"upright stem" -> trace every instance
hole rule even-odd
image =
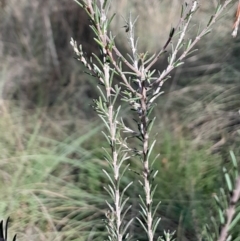
[[[145,199],[147,210],[147,217],[146,215],[147,221],[147,231],[148,239],[149,241],[153,241],[153,232],[152,228],[153,224],[152,209],[151,210],[152,202],[151,193],[150,178],[149,180],[150,174],[150,168],[148,155],[149,141],[148,125],[147,106],[147,96],[146,85],[145,87],[146,82],[143,69],[142,68],[142,72],[141,85],[142,83],[141,90],[141,94],[142,96],[140,101],[141,107],[141,113],[140,118],[141,124],[141,132],[143,139],[143,168],[144,166],[143,175],[144,183]],[[144,66],[141,67],[144,68]]]
[[[108,119],[110,128],[111,142],[111,146],[113,170],[115,185],[114,189],[115,193],[114,198],[114,206],[115,210],[114,211],[114,215],[116,219],[116,236],[117,236],[116,240],[120,241],[122,240],[122,236],[120,228],[121,226],[121,206],[120,199],[119,180],[119,176],[120,168],[118,162],[118,154],[116,146],[117,145],[116,140],[116,123],[114,123],[113,116],[114,115],[113,106],[111,100],[111,96],[109,95],[109,91],[107,91],[108,101],[109,106],[108,107],[108,115],[109,113]]]
[[[110,73],[110,67],[108,62],[106,58],[108,53],[107,50],[107,46],[108,42],[107,37],[107,28],[101,28],[98,24],[99,37],[105,47],[106,48],[102,48],[103,54],[103,69],[105,86],[107,99],[108,111],[108,115],[109,129],[111,142],[110,144],[111,148],[112,160],[114,180],[114,207],[115,209],[113,215],[116,222],[116,228],[115,232],[117,241],[122,241],[121,224],[121,210],[120,195],[119,184],[120,166],[118,160],[118,155],[116,137],[117,124],[114,120],[114,110],[112,100],[111,86]],[[105,12],[103,8],[103,1],[101,0],[101,25],[104,25],[107,18]]]

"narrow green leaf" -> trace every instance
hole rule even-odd
[[[143,211],[139,211],[140,215],[143,219],[146,224],[147,222],[147,216],[143,214],[145,213],[141,212]]]
[[[121,200],[120,204],[121,208],[120,206],[121,213],[122,212],[125,206],[129,199],[129,197],[128,197],[122,202]]]
[[[149,132],[151,132],[153,125],[156,119],[156,117],[155,117],[150,121],[149,122],[147,128]]]
[[[151,198],[153,199],[156,189],[158,185],[156,184],[151,192]],[[158,171],[157,170],[157,172],[158,172]]]
[[[102,62],[96,54],[92,53],[92,54],[97,61],[100,65],[103,69],[103,63]]]
[[[134,61],[133,57],[129,54],[127,52],[127,55],[131,61],[133,64],[134,62]],[[130,73],[131,73],[131,72],[130,71]]]
[[[82,8],[83,8],[83,4],[82,4],[77,0],[72,0],[75,2]]]
[[[220,222],[223,226],[225,223],[225,218],[223,212],[219,207],[218,210]]]
[[[211,16],[211,17],[207,25],[208,28],[209,26],[212,22],[214,16]]]
[[[155,157],[151,163],[151,168],[153,166],[155,162],[158,158],[160,156],[159,152]]]
[[[118,117],[119,111],[120,113],[121,106],[118,106],[117,110],[115,112],[113,117],[113,121],[116,123]]]
[[[234,168],[234,175],[235,179],[237,179],[239,175],[238,171],[238,167],[236,158],[234,153],[232,152],[234,151],[230,151],[230,154],[231,158]]]
[[[223,169],[224,175],[228,188],[228,189],[231,193],[233,191],[233,187],[229,174],[226,169],[225,166]]]
[[[180,13],[181,19],[183,17],[184,7],[182,4],[181,11],[181,15]]]
[[[107,122],[103,116],[99,115],[100,119],[101,118],[105,125],[105,128],[106,126],[109,131],[110,131],[109,123],[107,123]]]
[[[101,14],[96,2],[93,3],[94,12],[94,16],[95,18],[94,19],[96,24],[99,24],[100,22],[100,14]]]
[[[94,39],[103,50],[105,47],[103,43],[101,42],[102,41],[96,38],[94,38]]]
[[[129,183],[123,190],[120,197],[120,203],[122,203],[122,200],[127,189],[132,185],[133,181]]]
[[[152,177],[154,180],[159,171],[157,170],[156,170]]]
[[[139,180],[138,181],[143,188],[143,183]]]
[[[207,35],[207,34],[211,33],[212,30],[210,29],[204,33],[205,34],[201,36],[203,37]]]
[[[140,200],[144,208],[147,210],[147,207],[140,194],[139,196]]]
[[[102,147],[102,148],[104,151],[108,160],[111,161],[112,160],[112,156],[110,154],[106,149],[107,148]]]
[[[153,224],[153,235],[154,235],[158,226],[161,219],[162,218],[157,218],[155,222]]]
[[[156,54],[154,54],[150,57],[145,61],[144,60],[144,65],[146,65],[155,58]],[[151,72],[155,72],[155,68],[154,70]]]
[[[120,163],[119,161],[119,166],[122,166],[123,162],[129,159],[130,158],[126,152],[121,159]],[[122,147],[121,145],[120,147]]]
[[[103,7],[103,9],[105,9],[107,4],[109,1],[110,0],[104,0]]]
[[[198,51],[198,49],[193,49],[192,51],[186,52],[188,53],[184,56],[186,57],[197,51]]]
[[[215,14],[216,14],[221,10],[222,6],[223,5],[219,4],[216,9]]]
[[[140,204],[139,205],[142,211],[143,216],[146,218],[147,217],[147,213],[144,207]]]
[[[228,204],[227,195],[225,194],[225,190],[222,188],[220,188],[220,192],[222,196],[222,198],[221,205],[222,203],[224,208],[222,209],[227,209],[228,208]]]
[[[114,195],[111,190],[110,190],[106,187],[104,187],[104,188],[112,199],[112,200],[116,199],[114,197]]]
[[[110,18],[108,21],[108,25],[107,28],[109,28],[111,23],[113,19],[116,15],[116,13],[114,13]]]
[[[102,170],[108,178],[111,183],[112,184],[114,188],[116,188],[115,184],[113,180],[105,169]]]
[[[129,164],[127,165],[126,165],[121,173],[120,177],[119,175],[119,180],[121,180],[125,173],[128,168],[129,168],[130,164]],[[131,181],[126,187],[130,186],[129,185],[130,183],[130,185],[134,182]],[[124,189],[125,191],[125,188]]]
[[[132,205],[130,205],[124,212],[121,217],[122,220],[124,220],[126,215],[129,211],[131,209]]]
[[[184,64],[184,62],[177,62],[175,63],[174,64],[175,69],[176,68]]]
[[[215,232],[216,237],[218,238],[219,234],[219,226],[215,218],[213,217],[211,217],[211,221],[212,221]]]
[[[237,214],[237,215],[233,220],[229,226],[228,231],[230,231],[237,225],[235,224],[239,224],[240,217],[240,213]]]
[[[145,231],[147,233],[148,233],[147,229],[140,219],[138,217],[136,218],[141,225]]]
[[[149,118],[153,110],[156,105],[153,104],[155,103],[150,103],[149,102],[150,106],[148,106],[147,115]]]
[[[147,158],[150,158],[150,156],[155,145],[156,141],[155,139],[150,146],[149,150],[148,148]]]
[[[110,203],[106,200],[107,205],[112,212],[114,209],[112,205],[110,204],[108,204]]]
[[[161,203],[161,201],[159,201],[156,206],[154,210],[153,209],[152,217],[155,217],[157,211]]]
[[[134,218],[132,218],[126,225],[122,233],[124,235],[126,232],[131,223],[133,222]]]
[[[100,86],[97,86],[98,89],[101,95],[105,102],[107,102],[106,96],[105,95],[102,90]]]
[[[99,36],[98,30],[94,27],[96,26],[90,25],[90,27],[93,31],[96,36]]]

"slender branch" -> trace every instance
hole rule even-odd
[[[150,166],[148,154],[149,144],[149,135],[147,125],[148,125],[147,108],[147,92],[145,86],[145,80],[141,80],[142,85],[142,89],[141,87],[142,92],[141,105],[141,113],[140,117],[141,123],[141,133],[143,137],[143,165],[144,169],[143,172],[144,186],[145,196],[147,211],[146,217],[147,219],[147,231],[148,239],[149,241],[153,241],[153,228],[152,230],[153,223],[153,219],[151,207],[152,207],[151,189],[150,178]]]
[[[112,154],[112,158],[113,172],[115,184],[114,191],[115,192],[114,199],[114,211],[116,222],[116,240],[118,241],[122,241],[121,224],[121,211],[120,194],[119,185],[120,167],[118,159],[119,159],[118,155],[117,146],[116,131],[117,133],[117,125],[114,120],[114,112],[111,93],[110,72],[110,67],[108,62],[106,58],[108,53],[106,48],[102,48],[103,54],[103,68],[105,80],[105,85],[107,97],[108,109],[108,115],[109,127],[111,143],[110,145]],[[107,46],[107,29],[103,30],[102,30],[100,26],[98,24],[99,37],[102,42],[104,46]],[[103,0],[101,0],[101,10],[102,26],[103,26],[107,18],[105,14],[105,12],[103,8]]]
[[[193,6],[193,3],[189,5],[188,6],[182,14],[181,18],[180,18],[178,23],[177,23],[176,27],[171,29],[169,36],[166,42],[163,47],[150,63],[148,65],[146,68],[146,71],[150,70],[150,69],[157,61],[162,54],[166,52],[166,49],[174,36],[174,35],[176,31],[179,27],[185,20],[187,16],[189,13],[189,8],[190,10]]]
[[[138,93],[136,91],[129,83],[125,75],[122,70],[121,70],[119,66],[116,62],[111,51],[108,48],[107,50],[108,56],[109,56],[114,67],[117,71],[118,73],[121,77],[124,82],[124,83],[129,90],[133,93],[140,97],[142,96]]]
[[[124,63],[135,73],[139,76],[141,75],[141,72],[128,62],[120,52],[115,45],[114,47],[113,45],[113,49],[116,54],[123,62]]]
[[[235,189],[233,192],[233,194],[230,200],[230,204],[228,208],[226,210],[226,219],[227,219],[226,223],[222,228],[219,236],[218,241],[225,241],[227,240],[229,227],[233,219],[234,215],[236,211],[236,205],[237,203],[240,199],[240,177],[238,177],[237,181],[236,179]]]
[[[172,29],[168,38],[168,39],[161,50],[159,52],[154,58],[148,65],[146,68],[146,71],[150,70],[150,69],[157,61],[162,54],[166,52],[166,49],[171,41],[174,35],[174,33],[175,29]]]
[[[204,35],[205,35],[210,31],[212,26],[216,21],[217,19],[226,8],[232,1],[233,0],[226,0],[223,5],[215,14],[211,19],[206,28],[202,30],[200,34],[196,36],[194,40],[191,44],[181,55],[175,62],[181,62],[186,56],[201,39]],[[161,83],[163,79],[165,79],[171,71],[175,68],[173,64],[172,66],[173,61],[171,61],[166,70],[161,73],[160,77],[153,83],[157,84]],[[176,55],[175,55],[171,58],[175,58]],[[196,0],[195,2],[197,2]]]

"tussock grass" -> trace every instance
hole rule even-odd
[[[94,189],[96,191],[98,185],[90,180],[99,180],[103,173],[95,168],[104,164],[96,158],[93,152],[95,149],[92,142],[91,151],[84,147],[87,143],[99,130],[99,125],[89,130],[91,126],[84,125],[88,128],[78,133],[78,139],[75,135],[60,141],[47,136],[48,132],[47,129],[52,127],[51,121],[45,119],[43,113],[34,113],[26,112],[19,113],[19,109],[14,108],[9,104],[4,104],[5,109],[1,108],[3,114],[0,123],[2,131],[0,144],[2,149],[0,162],[1,170],[0,192],[1,198],[1,216],[11,215],[13,221],[12,230],[18,231],[20,240],[28,239],[33,240],[73,240],[72,237],[79,237],[79,232],[86,233],[87,228],[92,227],[94,218],[103,212],[96,205],[104,202],[100,194],[97,196],[93,194]],[[79,183],[75,180],[78,175],[80,178]],[[74,217],[75,223],[69,221]],[[58,128],[64,130],[59,123]],[[81,172],[78,174],[74,174],[75,171]],[[5,131],[6,125],[8,131]],[[96,165],[94,160],[99,164]]]
[[[66,131],[63,124],[52,119],[46,118],[42,112],[32,113],[20,110],[9,103],[5,104],[5,113],[1,119],[0,126],[3,131],[8,125],[8,132],[4,131],[5,140],[2,134],[0,144],[2,149],[0,162],[1,178],[1,208],[2,218],[11,215],[12,221],[10,233],[17,232],[19,240],[31,239],[38,240],[79,240],[79,233],[81,233],[80,239],[86,240],[89,236],[98,241],[104,234],[103,229],[104,223],[95,221],[104,216],[104,201],[107,197],[103,193],[103,187],[107,180],[101,169],[106,167],[102,151],[99,147],[100,138],[97,134],[102,127],[95,124],[89,125],[80,121],[86,130],[80,129],[70,136],[66,137]],[[163,227],[182,225],[183,236],[190,232],[192,226],[188,223],[191,218],[191,211],[201,212],[202,203],[213,190],[216,183],[215,177],[218,174],[220,159],[214,158],[207,159],[204,151],[200,154],[194,150],[190,151],[189,146],[182,138],[172,138],[168,130],[161,142],[156,147],[156,152],[160,151],[162,155],[156,166],[160,173],[158,182],[163,184],[156,196],[163,200],[163,206],[160,212],[165,221]],[[127,191],[134,203],[137,201],[136,194],[137,190],[133,189]],[[123,184],[129,182],[128,178],[137,180],[137,174],[130,172]],[[135,170],[139,169],[138,162],[133,159],[131,165]],[[172,187],[173,177],[178,178],[178,185]],[[177,210],[184,210],[184,205],[189,217]],[[180,222],[179,215],[185,219]],[[59,134],[53,139],[54,132]],[[174,195],[175,202],[170,201]],[[164,132],[158,128],[157,132]],[[16,141],[20,144],[15,145]],[[55,130],[51,130],[55,126]]]

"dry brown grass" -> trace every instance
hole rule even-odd
[[[88,19],[76,3],[70,0],[34,0],[30,1],[24,0],[8,0],[1,6],[0,25],[0,48],[1,98],[8,101],[17,100],[17,105],[21,108],[34,108],[39,105],[45,107],[47,115],[54,115],[63,117],[64,123],[75,122],[76,117],[83,119],[92,117],[93,113],[90,107],[91,101],[96,95],[95,89],[96,85],[93,79],[81,72],[81,67],[73,58],[73,53],[69,43],[70,38],[74,37],[77,41],[83,43],[85,50],[89,53],[98,51],[93,41],[93,35],[88,27]],[[198,101],[201,107],[202,100],[196,99],[199,94],[204,95],[203,87],[200,82],[209,82],[209,74],[220,74],[218,83],[223,82],[226,76],[221,70],[223,62],[232,54],[233,41],[231,36],[233,17],[235,9],[233,6],[215,27],[212,34],[206,37],[199,45],[200,51],[186,61],[185,65],[176,72],[169,84],[172,95],[168,95],[168,108],[175,102],[183,102],[186,107],[189,103],[185,96],[189,96],[189,101],[197,108]],[[123,17],[127,19],[131,10],[133,17],[139,16],[136,28],[136,33],[139,37],[139,51],[147,51],[153,52],[159,49],[166,40],[172,26],[175,26],[179,18],[182,1],[177,0],[147,1],[129,0],[114,1],[110,13],[117,13],[112,26],[113,34],[117,35],[118,44],[124,50],[128,49],[125,32],[123,27],[125,23]],[[194,25],[189,33],[189,37],[197,31],[198,26],[205,25],[217,4],[216,0],[202,1],[199,11],[194,21]],[[203,128],[206,133],[213,130],[211,126],[223,122],[220,118],[218,123],[212,123]],[[212,87],[208,90],[214,92],[218,86],[210,80]],[[198,76],[202,76],[191,85],[182,89]],[[209,107],[205,114],[211,114]],[[207,135],[196,129],[201,132],[201,138]],[[178,83],[185,79],[185,84]],[[192,117],[197,118],[195,111]],[[227,84],[223,88],[230,88]],[[237,76],[237,70],[234,75]]]

